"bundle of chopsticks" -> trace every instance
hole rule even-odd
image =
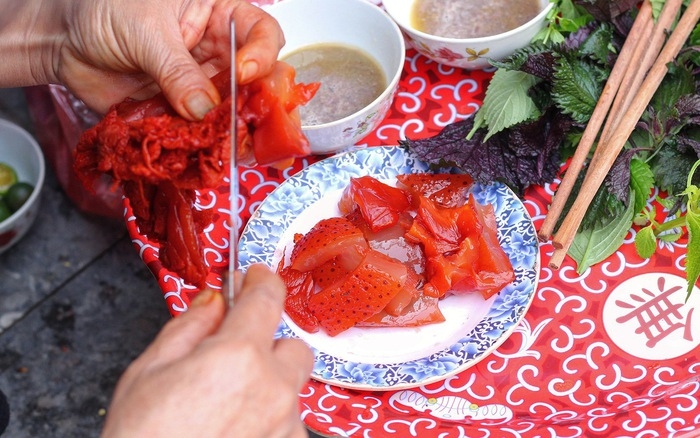
[[[652,16],[652,8],[649,0],[643,0],[642,4],[580,141],[552,201],[550,208],[538,234],[541,241],[548,241],[551,236],[554,249],[549,265],[552,269],[559,269],[593,198],[644,112],[668,70],[667,64],[674,60],[697,23],[700,16],[700,0],[691,0],[672,32],[668,34],[681,9],[682,0],[667,0],[655,22]],[[554,236],[552,234],[574,185],[597,137],[598,143],[578,194],[568,213]]]

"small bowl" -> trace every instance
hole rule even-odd
[[[45,177],[45,160],[40,147],[32,135],[17,125],[0,118],[0,162],[4,162],[12,167],[17,173],[18,181],[32,184],[35,188],[26,202],[9,217],[0,223],[0,254],[7,250],[24,236],[36,219],[40,204],[40,195]]]
[[[383,5],[388,14],[397,22],[409,41],[409,45],[421,54],[440,64],[472,70],[476,70],[491,67],[489,59],[500,60],[529,44],[532,39],[546,24],[546,16],[554,5],[548,0],[539,0],[541,10],[534,18],[522,25],[509,31],[491,36],[465,39],[447,38],[425,33],[414,28],[411,22],[412,9],[416,0],[383,0]]]
[[[280,58],[305,47],[326,43],[335,43],[359,49],[376,61],[383,71],[387,85],[381,94],[368,105],[352,114],[331,122],[301,127],[309,140],[313,154],[327,154],[337,152],[356,144],[376,128],[384,118],[390,108],[397,91],[405,59],[405,42],[401,31],[394,21],[379,7],[364,0],[285,0],[264,9],[279,21],[285,35],[286,43],[280,53]],[[323,78],[318,78],[319,82],[323,85]]]

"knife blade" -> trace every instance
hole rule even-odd
[[[228,277],[225,281],[227,298],[229,308],[233,308],[235,295],[234,274],[238,266],[238,211],[239,183],[237,161],[237,138],[236,115],[237,86],[236,81],[236,62],[235,25],[233,19],[230,20],[230,50],[231,58],[230,67],[231,77],[230,81],[231,93],[231,116],[230,139],[231,143],[230,152],[230,216],[229,220],[230,224],[229,239],[230,251],[229,256]]]

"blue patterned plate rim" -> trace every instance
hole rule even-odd
[[[322,351],[307,340],[316,357],[311,378],[343,388],[374,391],[407,389],[439,381],[463,371],[478,363],[502,344],[512,333],[523,318],[533,299],[538,283],[540,262],[539,245],[534,225],[523,203],[508,187],[501,183],[474,184],[472,192],[479,202],[493,204],[497,217],[499,241],[510,259],[516,274],[516,279],[495,297],[491,298],[490,306],[483,317],[472,329],[460,336],[456,342],[416,358],[399,362],[369,361],[357,361]],[[312,164],[291,177],[270,193],[253,214],[242,233],[239,243],[239,262],[242,270],[255,263],[264,263],[276,269],[281,239],[284,233],[301,214],[331,192],[344,189],[351,177],[370,175],[383,180],[391,180],[404,173],[430,172],[429,166],[399,146],[377,146],[345,152]],[[274,338],[306,338],[300,329],[284,318],[279,325]],[[352,330],[376,330],[369,328]]]

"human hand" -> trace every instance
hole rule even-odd
[[[235,306],[227,314],[223,296],[218,292],[202,291],[189,310],[166,324],[153,343],[128,368],[118,383],[107,417],[103,437],[155,437],[192,436],[213,437],[230,436],[255,438],[308,437],[298,412],[298,393],[309,377],[313,361],[311,352],[302,341],[294,339],[273,340],[273,334],[279,322],[286,290],[281,280],[261,264],[250,267],[244,278],[237,277],[237,297]]]
[[[130,97],[141,100],[152,96],[162,90],[169,102],[180,115],[191,120],[201,119],[207,111],[220,102],[220,95],[209,78],[230,66],[230,19],[235,20],[237,49],[236,69],[239,83],[247,83],[270,72],[284,41],[283,33],[276,20],[264,11],[245,0],[216,0],[202,1],[180,0],[52,0],[0,0],[0,8],[4,11],[0,20],[0,56],[5,61],[0,68],[0,86],[25,86],[61,82],[92,109],[105,113],[111,105]]]
[[[70,11],[66,20],[70,24],[65,44],[61,47],[56,74],[59,80],[91,107],[104,112],[111,104],[130,96],[138,99],[152,96],[160,88],[178,113],[189,119],[199,119],[220,100],[219,94],[208,78],[230,66],[230,17],[236,22],[237,58],[236,63],[239,83],[246,83],[270,71],[284,42],[282,32],[276,20],[260,9],[243,0],[192,1],[184,0],[112,0],[108,1],[80,0]]]

